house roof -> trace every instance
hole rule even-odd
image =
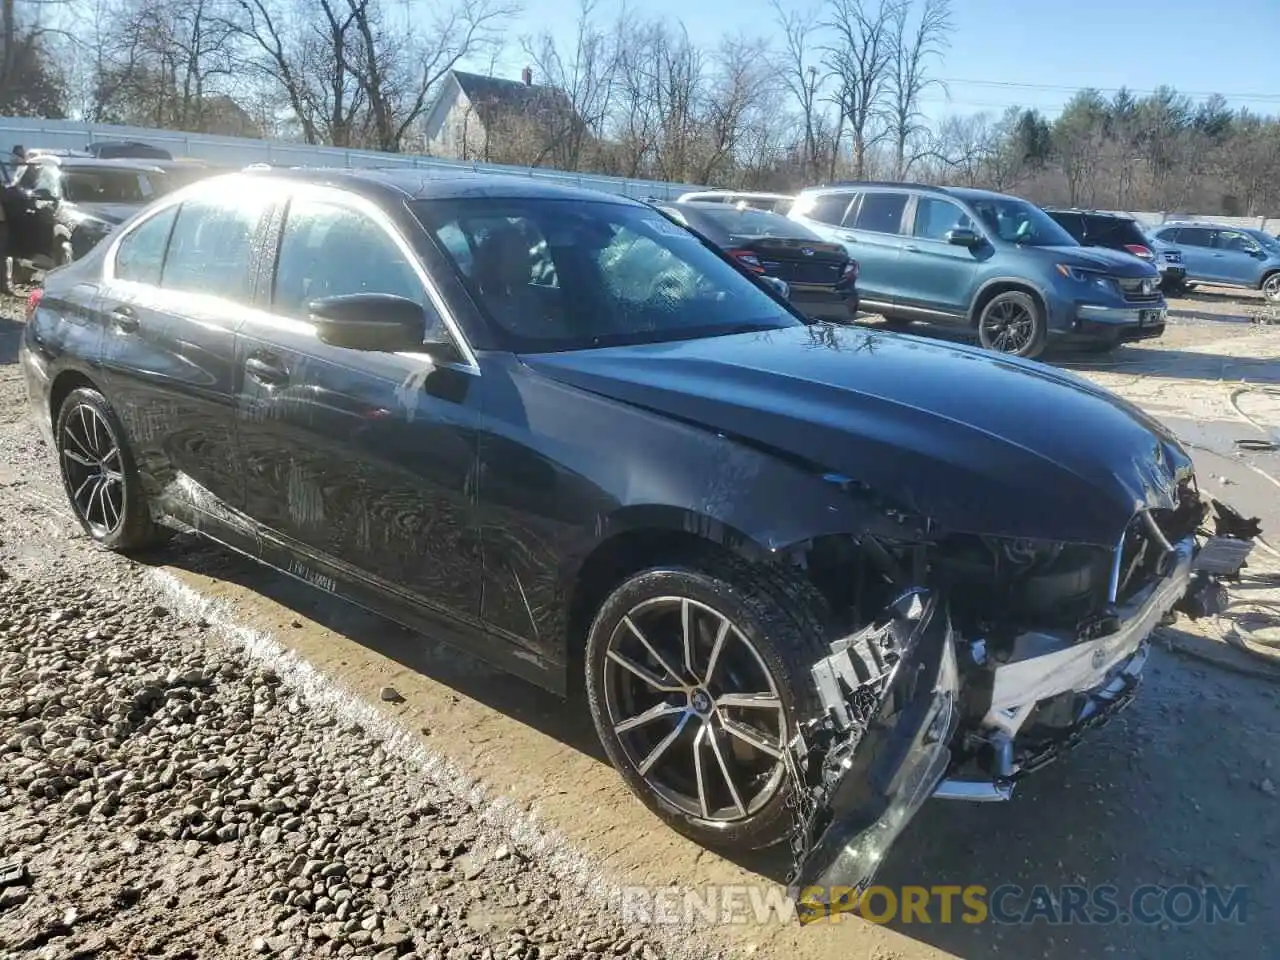
[[[522,82],[478,75],[454,70],[453,75],[461,89],[473,106],[482,123],[487,127],[504,115],[516,114],[544,121],[570,119],[581,122],[571,101],[563,91],[556,87],[526,84]]]

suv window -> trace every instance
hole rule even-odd
[[[252,293],[251,264],[254,238],[263,209],[258,203],[224,202],[214,199],[194,199],[181,203],[172,233],[161,279],[161,286],[166,289],[214,295],[235,300],[250,301]]]
[[[887,193],[867,192],[863,197],[854,226],[859,230],[890,234],[901,233],[903,216],[909,195],[902,193]]]
[[[307,318],[309,303],[316,299],[362,293],[380,293],[404,297],[421,304],[438,328],[438,338],[444,337],[442,321],[434,314],[418,274],[394,239],[367,215],[337,202],[302,197],[291,200],[280,242],[273,287],[272,304],[273,312],[301,319]]]
[[[1091,242],[1100,244],[1117,243],[1124,245],[1140,245],[1145,246],[1147,242],[1136,222],[1132,218],[1113,216],[1086,216],[1082,217],[1085,227],[1087,239]]]
[[[914,236],[925,239],[945,241],[947,233],[957,228],[971,228],[972,224],[970,219],[959,206],[952,202],[934,197],[918,197],[913,230]]]
[[[1086,238],[1085,218],[1079,213],[1047,211],[1050,217],[1060,225],[1077,241],[1082,241]]]
[[[170,234],[177,215],[177,207],[173,206],[149,218],[123,237],[117,249],[114,272],[116,279],[154,285],[159,284]]]
[[[1207,247],[1212,246],[1214,231],[1206,228],[1184,227],[1177,230],[1177,242],[1184,245]]]
[[[824,223],[835,225],[841,225],[850,203],[856,199],[857,194],[849,193],[821,195],[814,199],[807,215],[811,219]]]
[[[1218,230],[1215,240],[1215,247],[1221,249],[1234,252],[1251,253],[1257,252],[1260,248],[1259,244],[1252,238],[1242,232],[1233,230]]]

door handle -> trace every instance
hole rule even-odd
[[[117,306],[111,311],[110,316],[112,326],[119,331],[127,333],[136,331],[140,326],[138,318],[132,309],[126,306]]]
[[[251,356],[245,362],[245,372],[255,380],[266,385],[278,385],[286,382],[288,378],[288,371],[278,359],[258,356]]]
[[[909,245],[905,245],[903,249],[908,252],[920,252],[920,249],[917,245],[911,244]]]
[[[844,232],[840,232],[839,235],[842,240],[846,242],[857,242],[857,236]]]

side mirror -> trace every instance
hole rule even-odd
[[[773,289],[776,294],[785,300],[789,300],[790,294],[789,284],[778,278],[767,276],[759,276],[759,280]]]
[[[316,325],[318,338],[329,345],[356,350],[381,352],[424,351],[425,313],[421,305],[409,299],[391,294],[360,293],[318,299],[309,304],[310,321]]]
[[[947,232],[944,239],[950,244],[970,248],[978,247],[982,242],[982,238],[974,229],[957,227]]]

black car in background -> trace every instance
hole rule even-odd
[[[786,281],[791,302],[809,317],[850,324],[856,317],[858,309],[857,283],[859,267],[842,245],[826,241],[807,227],[776,212],[718,202],[690,201],[654,204],[676,222],[689,227],[722,249],[749,272]]]
[[[1047,208],[1045,212],[1058,223],[1082,245],[1102,247],[1127,252],[1157,267],[1161,277],[1161,289],[1167,292],[1174,291],[1181,287],[1186,275],[1182,252],[1167,246],[1157,250],[1134,218],[1119,213]]]
[[[174,156],[167,150],[137,141],[95,141],[87,146],[85,152],[91,156],[101,159],[127,159],[172,160]]]
[[[162,193],[156,182],[165,175],[158,167],[141,160],[103,160],[42,154],[15,168],[14,188],[6,194],[5,209],[10,226],[10,253],[18,280],[26,279],[33,270],[45,270],[78,259],[117,225]]]
[[[1214,543],[1197,538],[1215,502],[1197,493],[1191,460],[1167,428],[1096,385],[1028,360],[803,317],[717,248],[646,204],[499,175],[426,178],[413,171],[270,170],[214,178],[164,196],[32,295],[19,358],[35,420],[57,457],[68,502],[89,537],[121,551],[163,541],[162,526],[197,531],[340,598],[363,605],[561,693],[582,689],[606,753],[638,797],[674,827],[706,844],[738,853],[790,839],[797,863],[794,890],[818,901],[868,881],[894,839],[928,796],[994,800],[1133,699],[1153,628],[1192,591],[1220,590],[1212,573],[1192,568]],[[1211,568],[1230,574],[1243,558],[1236,540]]]

